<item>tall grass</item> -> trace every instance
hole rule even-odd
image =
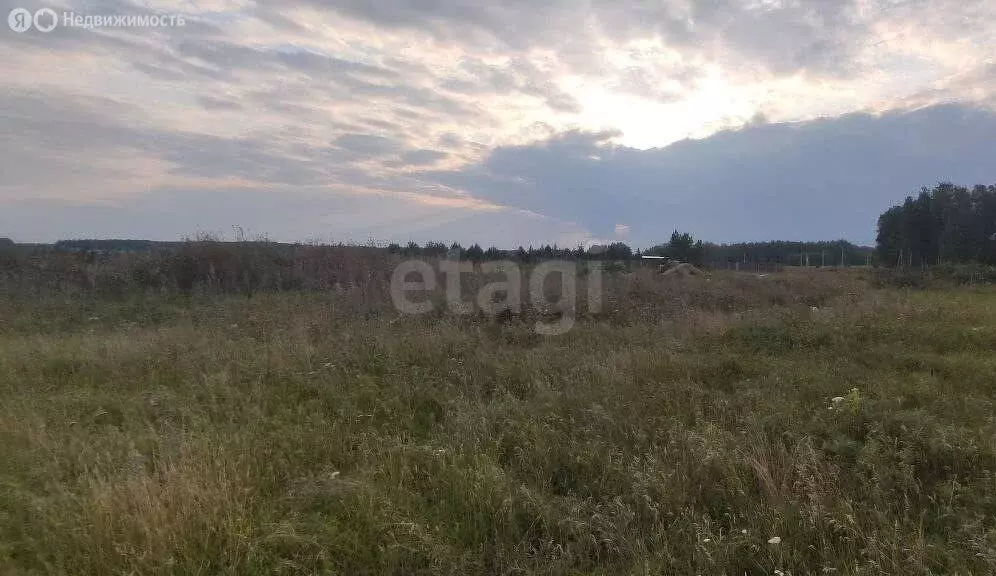
[[[496,319],[445,314],[399,318],[378,292],[264,293],[253,297],[132,294],[124,298],[7,296],[0,305],[0,574],[775,574],[993,574],[996,570],[995,290],[979,288],[908,291],[872,287],[857,274],[795,271],[765,277],[718,272],[702,278],[668,279],[643,271],[606,277],[606,306],[560,337],[537,337],[528,318]]]

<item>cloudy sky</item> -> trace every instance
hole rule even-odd
[[[0,235],[28,242],[80,237],[175,239],[204,232],[232,236],[232,225],[279,240],[421,241],[434,239],[506,246],[622,239],[641,247],[667,238],[675,227],[714,241],[841,238],[871,243],[878,213],[907,194],[940,181],[996,184],[996,3],[991,0],[110,0],[35,2],[0,0],[3,15],[16,8],[53,8],[60,20],[52,32],[0,30]],[[83,16],[181,15],[184,26],[83,28],[64,26],[63,11]]]

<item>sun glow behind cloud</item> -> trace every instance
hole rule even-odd
[[[529,214],[557,222],[559,213],[524,210],[520,201],[482,201],[478,181],[442,184],[448,174],[491,167],[502,150],[524,146],[546,149],[565,134],[599,132],[597,143],[645,150],[734,128],[952,102],[994,106],[996,5],[987,0],[846,1],[796,0],[790,2],[725,0],[644,2],[640,0],[528,3],[512,0],[474,9],[443,3],[296,0],[278,3],[261,0],[169,1],[90,0],[70,3],[74,10],[95,13],[145,9],[187,15],[191,24],[183,29],[57,30],[48,36],[0,34],[0,71],[5,79],[5,161],[2,195],[9,200],[72,199],[77,202],[156,194],[158,189],[219,190],[321,190],[334,199],[352,194],[393,199],[391,206],[437,207],[447,212]],[[613,155],[584,148],[584,157],[610,167]],[[574,238],[590,222],[568,221],[561,232]],[[531,184],[520,173],[505,180],[508,185]],[[377,215],[377,222],[405,220]]]

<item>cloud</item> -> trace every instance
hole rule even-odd
[[[421,150],[410,150],[403,153],[395,165],[400,166],[415,166],[415,167],[432,165],[441,160],[446,158],[448,154],[434,150],[429,150],[423,149]]]
[[[363,134],[345,134],[335,139],[335,145],[341,149],[349,151],[349,153],[360,157],[367,156],[380,156],[389,154],[397,151],[397,144],[389,139],[379,136]]]
[[[197,99],[201,106],[209,110],[238,110],[242,108],[242,105],[237,102],[231,100],[204,95],[199,95]]]
[[[509,237],[525,245],[558,242],[562,245],[575,245],[588,235],[581,227],[554,219],[496,206],[426,203],[416,196],[361,194],[322,188],[273,188],[239,187],[196,191],[187,189],[159,188],[140,195],[108,202],[72,203],[40,199],[6,201],[0,217],[0,229],[20,242],[51,241],[57,238],[137,238],[173,240],[205,233],[230,238],[233,224],[240,226],[252,236],[263,235],[275,241],[366,242],[448,241],[477,242],[483,245],[510,246]]]
[[[583,0],[473,2],[390,0],[139,0],[53,0],[52,7],[82,14],[180,14],[184,27],[86,29],[62,26],[49,33],[0,31],[0,200],[17,208],[4,224],[28,236],[49,238],[141,223],[163,234],[184,234],[236,211],[248,222],[255,216],[234,207],[243,194],[260,218],[299,218],[298,224],[274,226],[309,237],[329,228],[316,207],[336,216],[332,227],[364,238],[368,230],[392,239],[430,231],[504,238],[503,244],[558,242],[617,235],[622,221],[632,242],[659,241],[658,227],[693,226],[704,237],[736,239],[789,235],[869,237],[872,216],[890,196],[940,179],[991,179],[982,150],[996,100],[996,5],[986,0]],[[187,220],[170,206],[191,206],[195,198],[205,207]],[[0,12],[23,2],[0,0]]]
[[[458,94],[470,95],[491,94],[513,94],[518,93],[539,99],[553,111],[569,113],[579,112],[579,105],[575,98],[558,87],[541,68],[536,65],[532,60],[520,57],[513,57],[507,62],[499,64],[488,63],[481,59],[465,58],[460,63],[458,74],[442,83],[443,88]]]
[[[996,166],[987,160],[996,144],[996,113],[962,106],[949,105],[877,115],[859,114],[793,124],[756,124],[703,139],[682,141],[660,149],[637,150],[612,144],[608,133],[571,132],[537,144],[497,148],[479,164],[458,171],[435,173],[437,179],[481,199],[571,219],[597,235],[618,235],[622,228],[636,243],[653,244],[675,227],[715,241],[741,241],[762,238],[844,238],[871,243],[877,218],[884,209],[925,185],[947,180],[965,184],[996,182]]]
[[[964,19],[951,18],[951,14],[972,14],[981,18],[993,17],[983,0],[971,0],[967,3],[910,1],[804,0],[711,0],[692,2],[681,0],[587,0],[581,3],[563,0],[538,3],[521,0],[507,0],[484,5],[474,2],[413,2],[407,0],[306,0],[303,4],[357,18],[390,29],[410,29],[424,32],[443,42],[476,44],[489,43],[519,52],[535,48],[570,51],[584,67],[597,66],[598,46],[604,39],[621,45],[631,40],[658,37],[669,46],[728,62],[754,62],[775,73],[792,73],[805,70],[820,74],[848,74],[860,70],[854,57],[874,35],[876,23],[890,19],[929,21],[935,19],[956,28],[962,26]]]

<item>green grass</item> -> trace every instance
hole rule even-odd
[[[616,307],[559,337],[535,337],[529,324],[442,316],[397,319],[391,312],[352,314],[339,296],[286,294],[239,298],[3,301],[0,309],[0,574],[775,574],[996,574],[996,289],[964,288],[912,292],[871,288],[856,278],[828,288],[800,275],[759,280],[730,274],[674,291],[650,276],[626,280]]]

